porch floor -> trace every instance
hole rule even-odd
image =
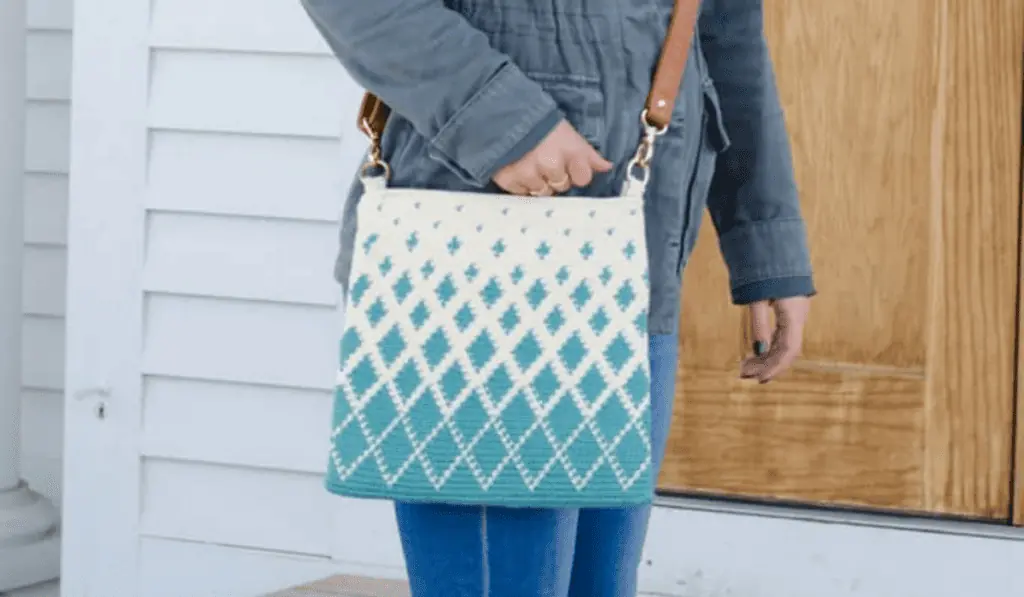
[[[266,595],[263,597],[408,597],[409,591],[407,583],[402,581],[384,580],[342,575],[320,580],[309,584]]]

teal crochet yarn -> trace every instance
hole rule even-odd
[[[642,204],[639,196],[600,201],[572,198],[544,201],[433,191],[402,191],[370,186],[360,205],[358,231],[340,351],[326,488],[339,495],[404,501],[536,507],[588,507],[648,503],[653,495],[650,436],[650,378],[647,331],[648,285]]]

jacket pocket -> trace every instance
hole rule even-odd
[[[724,119],[721,108],[721,100],[712,80],[708,79],[703,82],[702,87],[705,105],[705,111],[708,116],[706,133],[708,142],[716,152],[723,153],[730,147],[731,141],[725,126]]]

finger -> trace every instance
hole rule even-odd
[[[593,170],[588,159],[584,158],[577,158],[570,161],[566,168],[574,187],[585,187],[591,183],[593,176]]]
[[[767,353],[763,355],[746,357],[741,363],[740,368],[740,377],[744,379],[752,379],[759,378],[766,368],[765,361]]]
[[[571,180],[569,175],[566,170],[566,166],[564,160],[560,157],[547,157],[540,161],[539,166],[540,173],[547,186],[559,192],[563,192],[569,189],[571,185]]]
[[[560,172],[555,173],[545,171],[543,174],[545,180],[545,184],[554,191],[558,193],[562,193],[568,191],[572,186],[572,182],[571,177],[567,171],[563,168]]]
[[[595,149],[591,148],[590,154],[588,161],[592,169],[599,172],[608,172],[613,168],[613,164],[598,153]]]
[[[750,318],[750,330],[753,353],[757,356],[767,353],[771,346],[771,340],[773,332],[772,317],[772,310],[769,301],[757,301],[749,306]]]
[[[780,325],[777,329],[773,341],[772,347],[764,358],[756,377],[760,383],[767,383],[788,369],[799,355],[801,340],[799,333],[792,326]]]
[[[527,189],[527,194],[534,196],[543,196],[552,194],[552,190],[538,168],[521,176],[517,182]]]
[[[572,186],[572,181],[570,175],[566,172],[564,170],[560,176],[555,176],[545,177],[548,186],[556,192],[559,193],[563,193],[569,190]]]
[[[511,194],[516,195],[525,196],[529,194],[529,190],[524,186],[518,183],[513,182],[505,184],[498,183],[504,190]]]

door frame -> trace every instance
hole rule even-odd
[[[1021,348],[1024,340],[1024,270],[1024,124],[1022,124],[1020,151],[1020,168],[1021,194],[1018,204],[1018,219],[1020,223],[1018,242],[1019,247],[1017,268],[1018,280],[1016,349],[1017,368],[1014,383],[1015,406],[1014,419],[1014,461],[1012,469],[1011,504],[1011,523],[1018,527],[1024,527],[1024,419],[1024,370],[1024,352]],[[1021,87],[1024,87],[1024,75],[1022,75]]]
[[[140,495],[141,376],[143,304],[142,281],[145,223],[144,198],[148,144],[146,123],[150,56],[148,49],[150,3],[133,0],[75,0],[73,50],[68,247],[63,543],[61,593],[64,597],[107,595],[137,595]]]

